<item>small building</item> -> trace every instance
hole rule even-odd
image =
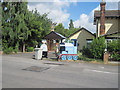
[[[65,37],[62,35],[54,31],[51,31],[51,32],[43,38],[46,39],[47,41],[48,50],[51,51],[53,51],[55,46],[58,40],[58,44],[60,40],[61,41],[66,38],[67,37]]]
[[[120,38],[120,10],[105,10],[105,8],[106,2],[102,2],[100,3],[101,7],[101,10],[99,11],[94,11],[94,25],[96,25],[96,37],[105,36],[106,39],[115,39]]]
[[[83,46],[88,47],[89,47],[90,44],[95,36],[95,35],[91,33],[91,32],[84,28],[82,28],[80,29],[69,36],[67,37],[71,40],[72,39],[77,39],[78,43],[78,50],[82,50],[83,48]]]

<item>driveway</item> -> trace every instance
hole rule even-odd
[[[33,53],[20,53],[22,54],[8,55],[3,55],[2,58],[2,87],[5,88],[118,88],[118,66],[105,65],[99,64],[89,64],[83,63],[65,62],[50,61],[43,59],[45,60],[36,60],[32,59],[33,57]]]

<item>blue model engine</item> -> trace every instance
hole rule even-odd
[[[77,40],[75,39],[70,40],[73,42],[71,43],[69,43],[69,41],[66,43],[60,43],[59,47],[60,55],[59,53],[59,58],[62,60],[73,60],[71,59],[76,60],[78,59],[77,52]]]

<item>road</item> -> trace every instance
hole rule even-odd
[[[70,62],[60,62],[54,61],[40,60],[36,60],[32,59],[32,54],[18,54],[16,55],[3,55],[2,58],[2,87],[5,88],[118,88],[118,66],[105,65],[99,64],[78,63]],[[33,68],[34,66],[34,70]],[[30,69],[31,68],[33,69]]]

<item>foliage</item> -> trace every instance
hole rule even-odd
[[[28,27],[31,32],[31,36],[30,34],[27,41],[27,46],[30,46],[35,47],[35,45],[36,45],[40,42],[42,38],[50,32],[51,24],[51,20],[47,18],[47,14],[39,15],[39,11],[38,13],[36,9],[34,12],[29,11],[29,12]]]
[[[24,47],[22,46],[29,46],[34,47],[36,43],[37,45],[38,43],[44,36],[50,32],[51,24],[52,20],[47,18],[47,14],[40,15],[37,11],[36,9],[33,11],[28,11],[27,6],[28,3],[26,2],[3,2],[2,5],[2,35],[3,33],[2,38],[3,50],[8,49],[6,48],[12,47],[17,54],[19,47],[22,48]],[[0,23],[1,25],[1,21]],[[8,9],[5,9],[6,8]]]
[[[93,58],[93,56],[89,48],[87,48],[84,46],[83,45],[82,55],[89,58]]]
[[[15,45],[14,51],[16,54],[19,50],[19,42],[17,42],[16,47]]]
[[[105,42],[105,38],[103,37],[99,37],[101,38],[94,38],[90,46],[90,50],[94,58],[99,59],[103,59],[104,51],[106,47]]]
[[[32,52],[34,49],[34,47],[27,47],[27,52]]]
[[[90,61],[95,61],[100,62],[102,60],[100,59],[88,58],[88,57],[84,55],[80,52],[78,50],[78,59],[81,60],[89,62]]]
[[[65,35],[64,31],[64,27],[62,23],[60,23],[54,28],[55,32],[59,33],[63,35]]]
[[[6,54],[9,54],[13,52],[13,48],[11,47],[7,48],[2,51]]]
[[[120,61],[120,40],[118,39],[119,40],[115,40],[108,43],[107,49],[111,54],[111,56],[113,59],[114,60]]]
[[[106,47],[105,42],[105,38],[103,37],[99,38],[94,38],[91,44],[90,43],[90,48],[85,48],[85,46],[83,47],[82,54],[84,57],[92,58],[97,59],[103,59],[104,51]]]
[[[120,52],[120,40],[115,40],[110,42],[109,41],[107,48],[109,52],[114,52],[112,51],[116,52]]]
[[[112,53],[112,56],[113,60],[120,61],[120,53],[117,52],[115,53],[116,52]]]
[[[68,30],[68,36],[72,34],[81,28],[72,28]]]
[[[74,20],[70,19],[69,28],[70,29],[74,28],[73,21]]]
[[[24,43],[26,39],[27,41],[28,36],[30,33],[26,25],[26,21],[25,23],[27,12],[27,2],[3,2],[2,5],[2,10],[3,8],[2,13],[3,16],[2,21],[2,29],[3,35],[2,39],[7,41],[8,47],[15,47],[18,42],[22,44],[23,44],[23,41]],[[7,8],[6,10],[4,9]]]

